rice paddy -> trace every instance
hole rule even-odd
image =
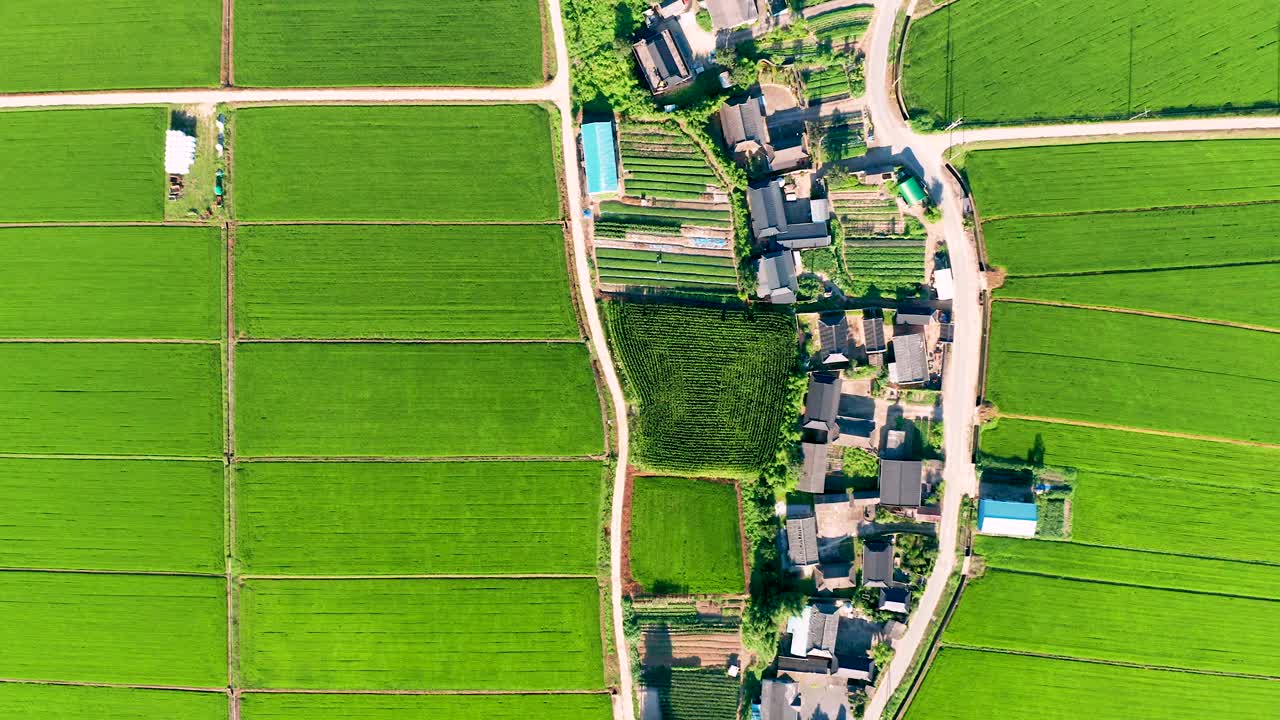
[[[703,594],[712,593],[741,594],[744,589],[741,531],[738,515],[737,493],[734,485],[680,478],[635,477],[632,492],[630,554],[632,576],[649,594]]]

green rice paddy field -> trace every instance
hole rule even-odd
[[[254,688],[493,690],[570,690],[603,689],[603,659],[599,614],[600,592],[595,578],[527,580],[248,580],[240,594],[240,676],[244,686]]]
[[[1274,681],[1113,666],[1094,663],[945,647],[937,656],[907,716],[908,720],[987,720],[993,708],[1009,708],[1005,718],[1048,720],[1077,720],[1085,716],[1096,720],[1158,720],[1185,716],[1189,708],[1213,708],[1244,720],[1267,720],[1280,703],[1280,685]]]
[[[223,506],[224,502],[224,469],[221,462],[112,460],[25,459],[0,458],[0,493],[7,501],[0,505],[0,567],[49,568],[127,571],[224,572]]]
[[[983,222],[1013,216],[1160,208],[1280,201],[1280,185],[1271,180],[1280,161],[1280,138],[1090,143],[972,151],[966,155],[964,163]]]
[[[1053,541],[1031,540],[979,535],[974,538],[974,552],[982,555],[988,567],[1058,577],[1142,585],[1149,587],[1210,593],[1228,592],[1235,595],[1280,601],[1280,566],[1222,560]]]
[[[279,87],[410,86],[530,86],[542,84],[548,78],[543,59],[544,15],[540,0],[443,0],[426,4],[412,0],[390,0],[373,4],[356,0],[293,0],[284,4],[267,0],[235,0],[235,81],[237,85]],[[335,62],[335,48],[341,48],[341,61]]]
[[[1276,70],[1279,19],[1272,0],[1224,0],[1214,3],[1177,4],[1166,0],[1132,0],[1122,3],[1094,0],[1071,3],[1043,3],[1036,0],[960,0],[911,23],[906,43],[903,72],[904,97],[913,118],[927,118],[932,125],[943,126],[962,116],[968,124],[1044,122],[1069,119],[1129,118],[1140,113],[1232,113],[1251,108],[1274,109],[1280,105],[1280,82]]]
[[[588,462],[435,462],[431,463],[242,463],[236,470],[238,553],[246,573],[274,575],[465,574],[595,573],[601,511],[601,464]]]
[[[177,3],[160,0],[97,0],[89,4],[78,0],[42,0],[38,2],[0,2],[0,27],[5,28],[0,40],[0,64],[5,70],[0,79],[0,93],[17,93],[52,91],[201,87],[217,87],[220,78],[222,3],[218,0],[186,0]]]
[[[464,344],[346,344],[258,343],[238,345],[236,365],[236,448],[242,456],[568,456],[600,454],[603,449],[601,414],[587,348],[577,343]]]
[[[1273,470],[1280,465],[1280,449],[1163,436],[1141,433],[1008,418],[1000,418],[998,423],[984,427],[981,437],[981,451],[983,455],[999,459],[1026,460],[1037,455],[1043,456],[1035,464],[1065,466],[1111,474],[1129,474],[1178,482],[1193,481],[1208,485],[1246,489],[1257,488],[1280,493],[1280,477]]]
[[[0,247],[5,259],[0,268],[0,338],[152,338],[217,339],[223,334],[223,266],[225,251],[220,230],[215,227],[33,227],[0,229]]]
[[[153,720],[159,718],[181,718],[185,720],[226,720],[229,713],[229,699],[225,693],[199,693],[176,691],[140,690],[127,688],[60,686],[34,684],[4,683],[0,686],[0,713],[7,717],[41,720]]]
[[[737,492],[732,484],[687,479],[645,476],[633,479],[631,515],[630,558],[632,576],[650,594],[695,594],[712,593],[741,594],[745,588]]]
[[[4,672],[7,678],[206,687],[227,686],[227,657],[226,578],[219,577],[4,572],[0,574],[0,622],[5,628]]]
[[[477,718],[526,718],[534,720],[609,720],[612,716],[611,698],[606,694],[547,695],[543,694],[505,695],[330,695],[272,693],[245,695],[242,701],[242,717],[246,720],[313,720],[317,718],[342,718],[346,720],[402,720],[407,717],[434,720],[473,720]]]
[[[220,351],[217,345],[175,345],[68,343],[56,344],[0,343],[0,366],[6,369],[0,381],[0,453],[60,453],[65,454],[214,456],[223,453],[223,424]]]
[[[605,444],[595,378],[571,302],[550,114],[538,106],[255,108],[231,116],[238,165],[230,170],[238,219],[477,221],[502,225],[240,225],[225,236],[217,227],[0,228],[3,266],[0,341],[0,454],[55,457],[0,457],[0,579],[0,625],[6,628],[0,678],[203,688],[206,694],[0,684],[0,714],[40,718],[226,718],[228,685],[292,689],[593,690],[593,695],[247,697],[242,718],[343,717],[524,715],[552,720],[607,717],[598,574],[603,469],[599,462],[492,459],[598,456]],[[166,111],[159,109],[1,114],[0,222],[160,221],[164,207],[162,153]],[[235,240],[235,373],[226,389],[226,249]],[[480,343],[254,342],[288,338],[494,340]],[[419,456],[489,458],[484,461],[390,462]],[[255,456],[303,456],[318,462],[244,462]],[[235,442],[227,448],[225,408],[234,400]],[[530,574],[576,577],[484,579],[478,576]],[[228,655],[228,628],[237,628],[239,652]],[[443,574],[477,577],[470,580],[402,577]]]
[[[164,208],[164,132],[167,126],[167,111],[158,108],[141,108],[0,112],[0,186],[7,189],[0,196],[0,223],[118,221],[162,221]]]
[[[566,264],[564,230],[558,225],[472,226],[411,225],[388,226],[246,226],[238,229],[236,238],[237,328],[243,336],[265,338],[430,338],[434,339],[575,338],[579,336]]]
[[[1079,420],[1262,442],[1280,443],[1280,426],[1274,422],[1274,407],[1280,400],[1280,335],[1173,320],[1075,309],[997,302],[992,312],[987,398],[1007,413]],[[1229,363],[1225,366],[1208,361],[1203,351],[1208,348]],[[1212,387],[1214,395],[1231,402],[1206,402],[1204,387]]]
[[[1280,607],[1276,601],[1044,577],[993,569],[968,585],[963,600],[943,635],[949,644],[1199,670],[1280,676],[1280,654],[1268,632],[1241,632],[1241,628],[1269,628]],[[1081,627],[1081,618],[1088,618],[1087,629]]]
[[[539,105],[426,106],[309,106],[245,108],[235,113],[237,214],[241,220],[335,220],[473,222],[557,221],[561,208],[550,112]]]

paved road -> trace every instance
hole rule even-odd
[[[614,699],[615,720],[635,720],[631,667],[622,621],[621,562],[623,502],[629,438],[624,396],[606,343],[595,299],[582,222],[582,191],[569,81],[570,62],[559,0],[548,0],[557,64],[557,76],[547,85],[533,88],[429,88],[209,89],[32,94],[0,96],[0,109],[82,106],[91,107],[235,103],[292,103],[537,102],[552,102],[560,113],[568,219],[571,232],[576,285],[592,349],[610,395],[611,423],[616,435],[617,473],[615,479],[611,524],[611,600],[615,642],[620,673],[620,692]]]
[[[947,580],[955,568],[959,509],[963,495],[977,496],[977,477],[970,459],[981,349],[982,315],[978,292],[984,284],[974,247],[967,238],[963,222],[961,191],[944,168],[943,155],[953,145],[993,141],[1037,141],[1065,138],[1104,136],[1112,137],[1174,132],[1209,133],[1257,129],[1280,129],[1280,117],[1207,118],[988,128],[933,134],[916,134],[902,117],[893,89],[889,52],[894,22],[905,0],[876,0],[876,14],[870,31],[866,68],[868,109],[874,124],[877,145],[890,146],[894,155],[923,174],[931,195],[943,211],[943,221],[956,287],[953,316],[956,333],[944,382],[945,472],[946,483],[939,534],[939,557],[924,593],[913,612],[906,634],[895,643],[897,650],[865,712],[864,720],[879,720],[890,697],[901,682],[906,681],[914,654],[924,645],[926,627],[939,606]]]

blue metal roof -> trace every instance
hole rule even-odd
[[[982,499],[979,506],[979,526],[987,518],[998,518],[1014,520],[1022,520],[1035,522],[1038,518],[1036,503],[999,501]]]
[[[588,192],[592,194],[618,192],[618,172],[614,140],[613,125],[611,121],[586,123],[582,127],[583,146]]]

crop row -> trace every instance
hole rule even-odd
[[[868,5],[841,8],[823,13],[809,19],[808,24],[810,28],[819,39],[830,39],[857,40],[866,31],[870,24],[874,8]]]
[[[683,264],[692,264],[727,267],[734,267],[734,260],[728,256],[718,255],[700,255],[676,253],[665,253],[649,250],[606,248],[597,248],[596,255],[598,259],[625,260],[642,260],[656,262],[660,262],[668,260]]]
[[[647,672],[643,679],[645,687],[657,689],[662,717],[671,720],[730,720],[737,717],[740,691],[737,680],[729,677],[720,669],[656,668]]]
[[[751,316],[736,310],[718,310],[650,304],[609,303],[604,306],[610,339],[638,414],[633,434],[636,463],[655,469],[698,474],[738,474],[754,472],[774,456],[786,402],[787,380],[795,359],[793,320],[784,315],[760,311]]]
[[[606,238],[624,238],[630,232],[677,237],[681,235],[679,222],[674,222],[667,224],[656,222],[639,222],[637,218],[630,221],[618,221],[610,220],[597,222],[594,227],[594,233],[597,237]]]

